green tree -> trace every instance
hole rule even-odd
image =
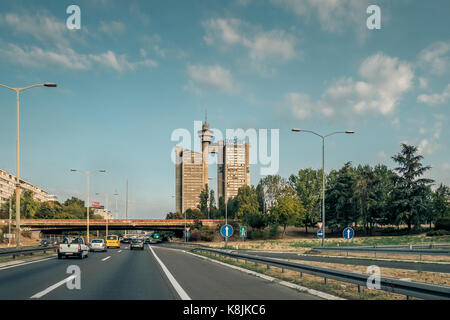
[[[260,202],[262,201],[265,208],[272,207],[275,203],[277,197],[281,194],[283,190],[288,184],[287,180],[279,175],[268,175],[261,179],[260,180],[258,187],[259,194],[261,198]],[[264,209],[263,212],[267,212]]]
[[[432,208],[429,195],[430,185],[434,180],[426,178],[422,178],[423,174],[431,168],[430,166],[424,166],[421,162],[424,156],[417,154],[417,147],[403,143],[401,152],[391,158],[399,165],[395,170],[399,173],[395,181],[396,185],[394,192],[394,198],[393,205],[396,216],[396,223],[407,223],[409,233],[413,224],[415,229],[426,220],[428,213]]]
[[[348,226],[352,223],[356,223],[358,217],[357,212],[355,209],[353,194],[354,194],[354,188],[356,177],[354,170],[351,165],[351,162],[347,162],[339,171],[332,170],[328,177],[326,195],[326,225],[332,229],[333,231],[340,230]]]
[[[436,219],[448,217],[450,217],[450,188],[447,186],[441,183],[439,187],[437,188],[433,194],[433,203],[434,215]]]
[[[321,206],[322,184],[322,170],[315,170],[311,168],[299,170],[298,175],[291,175],[289,178],[289,182],[292,188],[296,190],[298,196],[302,202],[305,210],[304,220],[300,223],[305,226],[306,233],[308,233],[308,226],[313,227],[317,222],[321,220]]]
[[[274,202],[275,204],[270,208],[271,218],[272,222],[283,226],[283,238],[286,233],[286,229],[288,225],[292,225],[296,224],[300,221],[304,220],[305,209],[295,190],[289,186],[285,186],[280,192],[277,196]]]
[[[38,210],[36,211],[35,218],[40,219],[53,219],[64,218],[64,214],[62,210],[62,206],[57,202],[42,202]]]
[[[238,189],[238,193],[234,200],[236,204],[236,216],[241,222],[241,223],[249,225],[250,227],[260,229],[266,227],[266,221],[265,217],[259,209],[259,205],[257,192],[254,186],[244,186]]]
[[[200,202],[198,206],[196,207],[200,210],[204,217],[207,217],[208,215],[208,203],[209,193],[209,189],[207,184],[205,184],[205,186],[202,190],[199,197],[200,197]]]
[[[209,198],[209,217],[212,218],[216,218],[218,214],[217,210],[218,210],[216,206],[215,199],[214,190],[211,189],[210,191]]]
[[[180,212],[170,212],[166,215],[166,219],[184,219],[184,215]]]

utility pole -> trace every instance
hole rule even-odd
[[[294,128],[290,131],[297,132],[308,132],[320,137],[322,140],[322,229],[323,233],[322,240],[322,247],[324,247],[325,241],[325,185],[326,181],[325,170],[325,138],[335,134],[352,134],[356,133],[353,130],[341,131],[334,132],[326,135],[321,135],[313,131],[300,129],[298,128]]]
[[[11,238],[11,227],[12,211],[12,200],[10,196],[9,201],[9,212],[8,229],[8,247],[10,246]]]
[[[16,97],[16,240],[16,247],[19,248],[20,246],[20,198],[21,194],[20,183],[20,150],[19,127],[19,100],[20,92],[36,87],[56,87],[58,86],[54,83],[47,82],[42,84],[37,84],[22,88],[15,88],[0,84],[0,86],[11,90],[16,92]]]
[[[126,220],[128,220],[128,178],[126,181]],[[127,230],[125,230],[125,238],[127,235]]]

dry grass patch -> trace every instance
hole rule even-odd
[[[263,264],[228,258],[221,256],[217,256],[207,253],[198,253],[201,255],[230,264],[254,271],[286,281],[341,297],[346,299],[359,300],[405,300],[406,296],[379,290],[371,290],[361,286],[359,293],[358,290],[358,286],[354,284],[328,279],[326,284],[323,278],[303,273],[302,275],[298,272],[271,266],[269,269]]]

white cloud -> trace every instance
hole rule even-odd
[[[417,97],[417,101],[423,103],[430,105],[434,105],[443,104],[449,100],[450,96],[450,85],[449,83],[445,89],[444,89],[442,93],[426,94],[422,94]]]
[[[350,26],[355,27],[360,37],[364,37],[364,32],[367,31],[365,24],[367,18],[366,9],[368,5],[368,0],[272,0],[272,3],[276,5],[284,8],[298,16],[309,21],[312,16],[316,17],[322,29],[327,32],[342,33],[344,29]]]
[[[419,87],[422,89],[427,89],[428,87],[428,80],[426,78],[422,77],[420,77],[419,80]]]
[[[380,161],[385,161],[387,158],[388,160],[388,158],[387,154],[383,151],[379,151],[381,152],[378,152],[377,156]]]
[[[449,71],[450,63],[450,42],[435,42],[420,52],[418,58],[419,62],[419,66],[423,67],[426,70],[430,73],[437,75],[441,75]]]
[[[68,46],[71,40],[82,41],[87,34],[88,36],[88,29],[84,26],[75,32],[67,29],[65,21],[58,19],[51,15],[45,12],[39,12],[34,15],[26,14],[28,13],[20,14],[12,13],[0,14],[0,27],[9,28],[13,34],[20,35],[29,35],[41,42],[55,43],[60,46]]]
[[[324,92],[319,101],[313,101],[307,94],[301,93],[290,93],[285,96],[284,101],[278,105],[290,108],[294,116],[298,119],[303,120],[317,114],[320,114],[329,117],[337,115],[341,115],[346,117],[353,114],[360,115],[365,113],[380,114],[385,116],[393,113],[402,95],[412,87],[413,73],[412,68],[408,63],[400,61],[398,58],[386,56],[382,53],[378,53],[364,60],[360,66],[359,73],[361,80],[354,80],[351,78],[342,78],[335,81]]]
[[[238,19],[217,19],[211,19],[202,23],[206,32],[204,39],[208,45],[220,47],[239,46],[248,50],[248,56],[253,66],[260,68],[265,63],[284,63],[292,60],[302,54],[296,50],[297,39],[293,35],[288,33],[283,30],[275,30],[265,31],[258,27],[242,21]]]
[[[110,50],[104,53],[98,54],[82,54],[78,53],[71,48],[61,47],[54,50],[46,50],[35,46],[29,47],[21,47],[10,43],[4,48],[0,48],[0,56],[1,56],[13,63],[28,67],[40,68],[51,67],[61,67],[66,69],[79,70],[87,70],[99,65],[121,72],[126,71],[135,71],[139,66],[148,67],[156,67],[157,63],[155,61],[148,59],[132,62],[127,59],[126,55],[119,55]]]
[[[423,154],[430,155],[441,149],[442,146],[439,142],[441,135],[442,130],[447,119],[446,115],[434,115],[436,120],[434,126],[432,134],[430,137],[422,139],[418,146],[418,151]]]
[[[122,34],[125,32],[125,24],[119,21],[112,21],[104,22],[106,21],[101,21],[100,23],[99,30],[104,33],[112,37]]]
[[[224,68],[219,65],[208,66],[198,65],[187,65],[187,72],[190,79],[189,83],[189,87],[195,90],[198,90],[198,85],[209,88],[214,88],[227,93],[234,93],[237,89],[234,83],[233,78],[230,71]]]

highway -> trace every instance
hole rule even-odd
[[[213,262],[208,261],[185,252],[156,245],[146,246],[144,251],[138,250],[129,250],[129,245],[122,245],[122,249],[110,249],[106,252],[89,253],[89,257],[82,260],[74,258],[59,260],[53,257],[39,261],[16,266],[0,267],[0,300],[22,300],[26,299],[39,300],[176,300],[182,299],[205,300],[242,300],[315,300],[319,297],[291,289],[270,281],[253,276]],[[68,289],[67,284],[76,283],[75,275],[67,272],[67,268],[72,265],[79,266],[81,289]]]

